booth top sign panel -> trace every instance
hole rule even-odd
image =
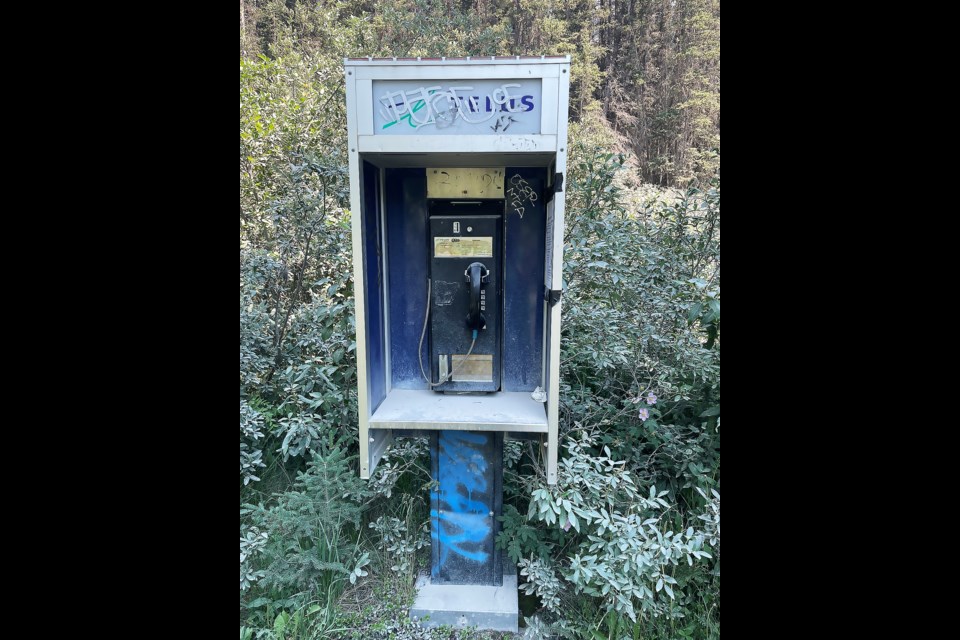
[[[416,80],[374,80],[373,87],[374,135],[517,135],[540,134],[543,104],[542,79],[492,79],[426,81]]]

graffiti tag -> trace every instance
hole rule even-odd
[[[381,116],[386,122],[381,129],[385,130],[405,122],[414,129],[432,125],[440,129],[450,128],[459,120],[474,125],[496,120],[491,127],[495,132],[505,132],[513,122],[517,122],[513,115],[535,110],[535,97],[531,95],[521,95],[512,91],[521,88],[521,84],[508,84],[504,83],[486,95],[476,95],[473,86],[458,86],[445,88],[440,85],[418,88],[411,91],[388,91],[378,99]]]
[[[514,174],[509,182],[509,188],[507,192],[511,207],[519,214],[522,220],[525,213],[527,206],[534,206],[539,197],[536,192],[523,177],[518,174]]]

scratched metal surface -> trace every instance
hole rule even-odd
[[[502,275],[499,262],[502,258],[501,243],[502,215],[477,215],[472,208],[465,212],[464,207],[440,206],[431,210],[438,214],[430,217],[431,239],[439,237],[474,238],[492,238],[492,257],[436,257],[431,250],[431,273],[437,292],[433,297],[430,324],[430,364],[428,368],[435,382],[441,379],[438,365],[441,354],[467,354],[471,345],[471,332],[467,323],[471,298],[470,287],[465,278],[465,273],[472,263],[479,262],[488,269],[489,276],[483,287],[484,293],[486,326],[479,334],[473,351],[474,355],[489,355],[493,357],[493,374],[489,380],[475,381],[452,380],[435,388],[439,392],[495,392],[501,389],[501,336],[502,320],[501,283]],[[442,297],[447,286],[451,286],[453,293],[447,305]],[[494,208],[502,214],[502,201],[496,201]]]
[[[453,431],[435,432],[432,441],[432,474],[438,488],[432,495],[431,506],[432,562],[432,580],[434,584],[462,585],[503,586],[502,557],[495,543],[500,525],[498,521],[502,511],[502,482],[503,434]]]
[[[371,427],[386,429],[443,430],[507,431],[515,433],[548,433],[548,422],[544,404],[533,400],[530,393],[523,392],[474,395],[440,394],[424,390],[405,390],[393,389],[370,419]]]
[[[366,327],[368,369],[369,373],[370,407],[371,411],[375,411],[386,397],[386,358],[383,326],[384,322],[383,295],[384,281],[380,256],[383,231],[380,224],[379,205],[379,171],[372,164],[364,162],[363,169],[364,198],[363,203],[364,254],[366,285],[367,318]]]
[[[544,279],[546,207],[543,190],[545,169],[508,168],[506,175],[506,195],[504,291],[503,366],[503,390],[510,392],[530,392],[542,385],[543,324],[544,316],[543,283]]]
[[[507,168],[507,214],[504,239],[504,319],[502,341],[502,387],[503,391],[530,392],[542,384],[543,288],[543,273],[545,258],[545,223],[544,169]],[[394,389],[426,389],[417,360],[417,350],[426,302],[426,280],[428,276],[428,219],[425,169],[387,169],[385,190],[387,211],[388,265],[390,272],[390,290],[389,294],[392,380]],[[431,364],[426,343],[422,359],[429,373]]]
[[[424,169],[387,169],[386,174],[386,187],[388,250],[390,277],[390,321],[392,382],[395,389],[427,389],[427,384],[422,378],[417,350],[425,313],[428,274],[426,176]],[[429,373],[427,344],[424,344],[423,361]]]
[[[540,134],[543,111],[543,82],[541,78],[520,78],[507,82],[474,78],[469,80],[447,80],[427,86],[416,80],[373,80],[374,135],[495,135]]]

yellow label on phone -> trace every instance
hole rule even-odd
[[[493,258],[493,237],[435,237],[435,257],[440,258]]]

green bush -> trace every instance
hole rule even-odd
[[[364,483],[355,472],[356,458],[350,455],[344,443],[329,435],[314,442],[314,455],[306,471],[300,473],[292,489],[277,495],[273,505],[248,505],[241,509],[241,516],[251,523],[246,536],[249,548],[256,547],[256,554],[244,554],[244,536],[241,537],[241,591],[244,586],[244,562],[247,561],[247,587],[253,591],[247,608],[253,610],[268,606],[294,610],[318,598],[322,603],[335,602],[346,586],[367,575],[365,568],[371,560],[359,547],[361,517],[369,496]]]
[[[569,633],[587,638],[632,636],[655,637],[666,628],[680,638],[691,624],[706,635],[719,631],[720,461],[720,192],[719,177],[706,190],[694,186],[684,192],[658,194],[638,204],[624,178],[625,157],[577,144],[569,188],[562,374],[562,434],[566,442],[557,486],[548,486],[537,456],[530,455],[510,467],[535,471],[533,475],[507,473],[508,500],[499,543],[521,567],[527,593],[538,597],[546,615],[535,622],[554,635]],[[570,612],[579,610],[592,624],[563,624]]]

